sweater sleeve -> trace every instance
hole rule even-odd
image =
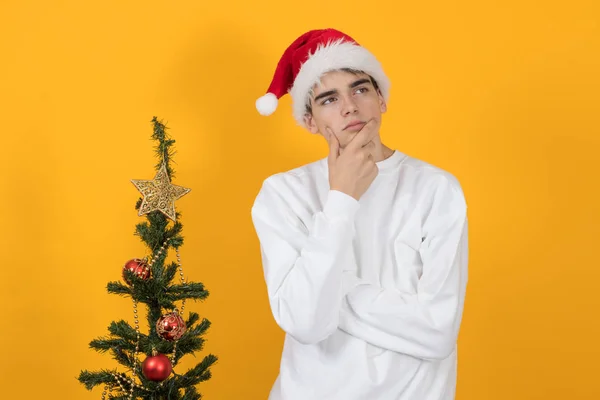
[[[422,275],[419,280],[416,294],[407,294],[394,289],[383,288],[360,279],[352,272],[346,272],[344,277],[345,285],[350,288],[343,303],[340,318],[340,328],[350,334],[376,346],[426,360],[441,360],[450,355],[455,347],[462,316],[467,281],[468,243],[466,205],[461,191],[455,187],[444,185],[437,190],[423,225],[423,240],[419,251],[423,264]]]
[[[359,207],[358,201],[342,192],[331,190],[321,211],[315,212],[312,217],[313,221],[309,230],[292,210],[281,191],[276,190],[274,184],[267,180],[263,185],[256,199],[251,212],[253,222],[260,244],[262,262],[271,310],[278,325],[298,341],[305,344],[320,342],[333,333],[338,327],[342,301],[344,297],[342,290],[342,275],[346,265],[353,265],[344,258],[347,252],[343,251],[352,241],[354,230],[354,217]]]

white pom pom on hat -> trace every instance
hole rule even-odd
[[[390,82],[377,59],[366,49],[349,36],[334,29],[310,30],[296,39],[285,51],[277,65],[273,78],[266,94],[256,100],[256,108],[261,115],[267,116],[273,114],[277,108],[279,99],[288,92],[293,98],[293,117],[299,125],[304,126],[304,117],[306,102],[311,89],[326,72],[346,68],[362,71],[372,76],[377,83],[385,100],[389,98]]]
[[[256,107],[259,113],[264,116],[268,116],[275,112],[277,108],[278,104],[278,99],[276,95],[272,93],[267,93],[261,97],[256,100]]]

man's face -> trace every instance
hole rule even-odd
[[[331,129],[338,139],[342,149],[347,145],[367,121],[374,118],[378,132],[381,124],[381,116],[386,110],[386,104],[381,94],[375,88],[369,76],[363,73],[355,74],[344,71],[332,71],[322,76],[321,80],[322,86],[315,85],[310,102],[312,109],[312,115],[305,116],[306,125],[312,133],[319,133],[327,139],[327,128]],[[380,140],[378,135],[376,140]]]

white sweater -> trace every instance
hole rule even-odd
[[[276,322],[286,333],[279,373],[268,400],[454,400],[457,368],[456,343],[462,316],[467,280],[468,247],[467,228],[467,207],[460,184],[452,174],[395,150],[392,156],[378,163],[379,174],[360,200],[329,188],[327,158],[266,178],[255,200],[251,215],[258,236],[270,306]]]

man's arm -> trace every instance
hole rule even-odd
[[[406,294],[393,289],[385,289],[361,280],[352,272],[344,273],[345,286],[352,288],[343,302],[340,318],[340,329],[373,345],[423,359],[444,359],[454,350],[462,317],[468,270],[468,227],[465,201],[461,189],[448,181],[438,187],[423,225],[424,238],[420,250],[423,266],[423,272],[419,281],[416,294]]]
[[[302,343],[317,343],[332,334],[338,327],[342,300],[344,296],[341,283],[344,266],[353,265],[345,259],[347,252],[342,250],[351,244],[354,231],[354,217],[359,206],[357,201],[349,196],[334,190],[330,190],[322,211],[314,213],[312,226],[310,232],[292,211],[284,199],[267,179],[263,185],[254,203],[251,214],[256,232],[260,242],[262,261],[271,309],[277,324],[286,332]]]

